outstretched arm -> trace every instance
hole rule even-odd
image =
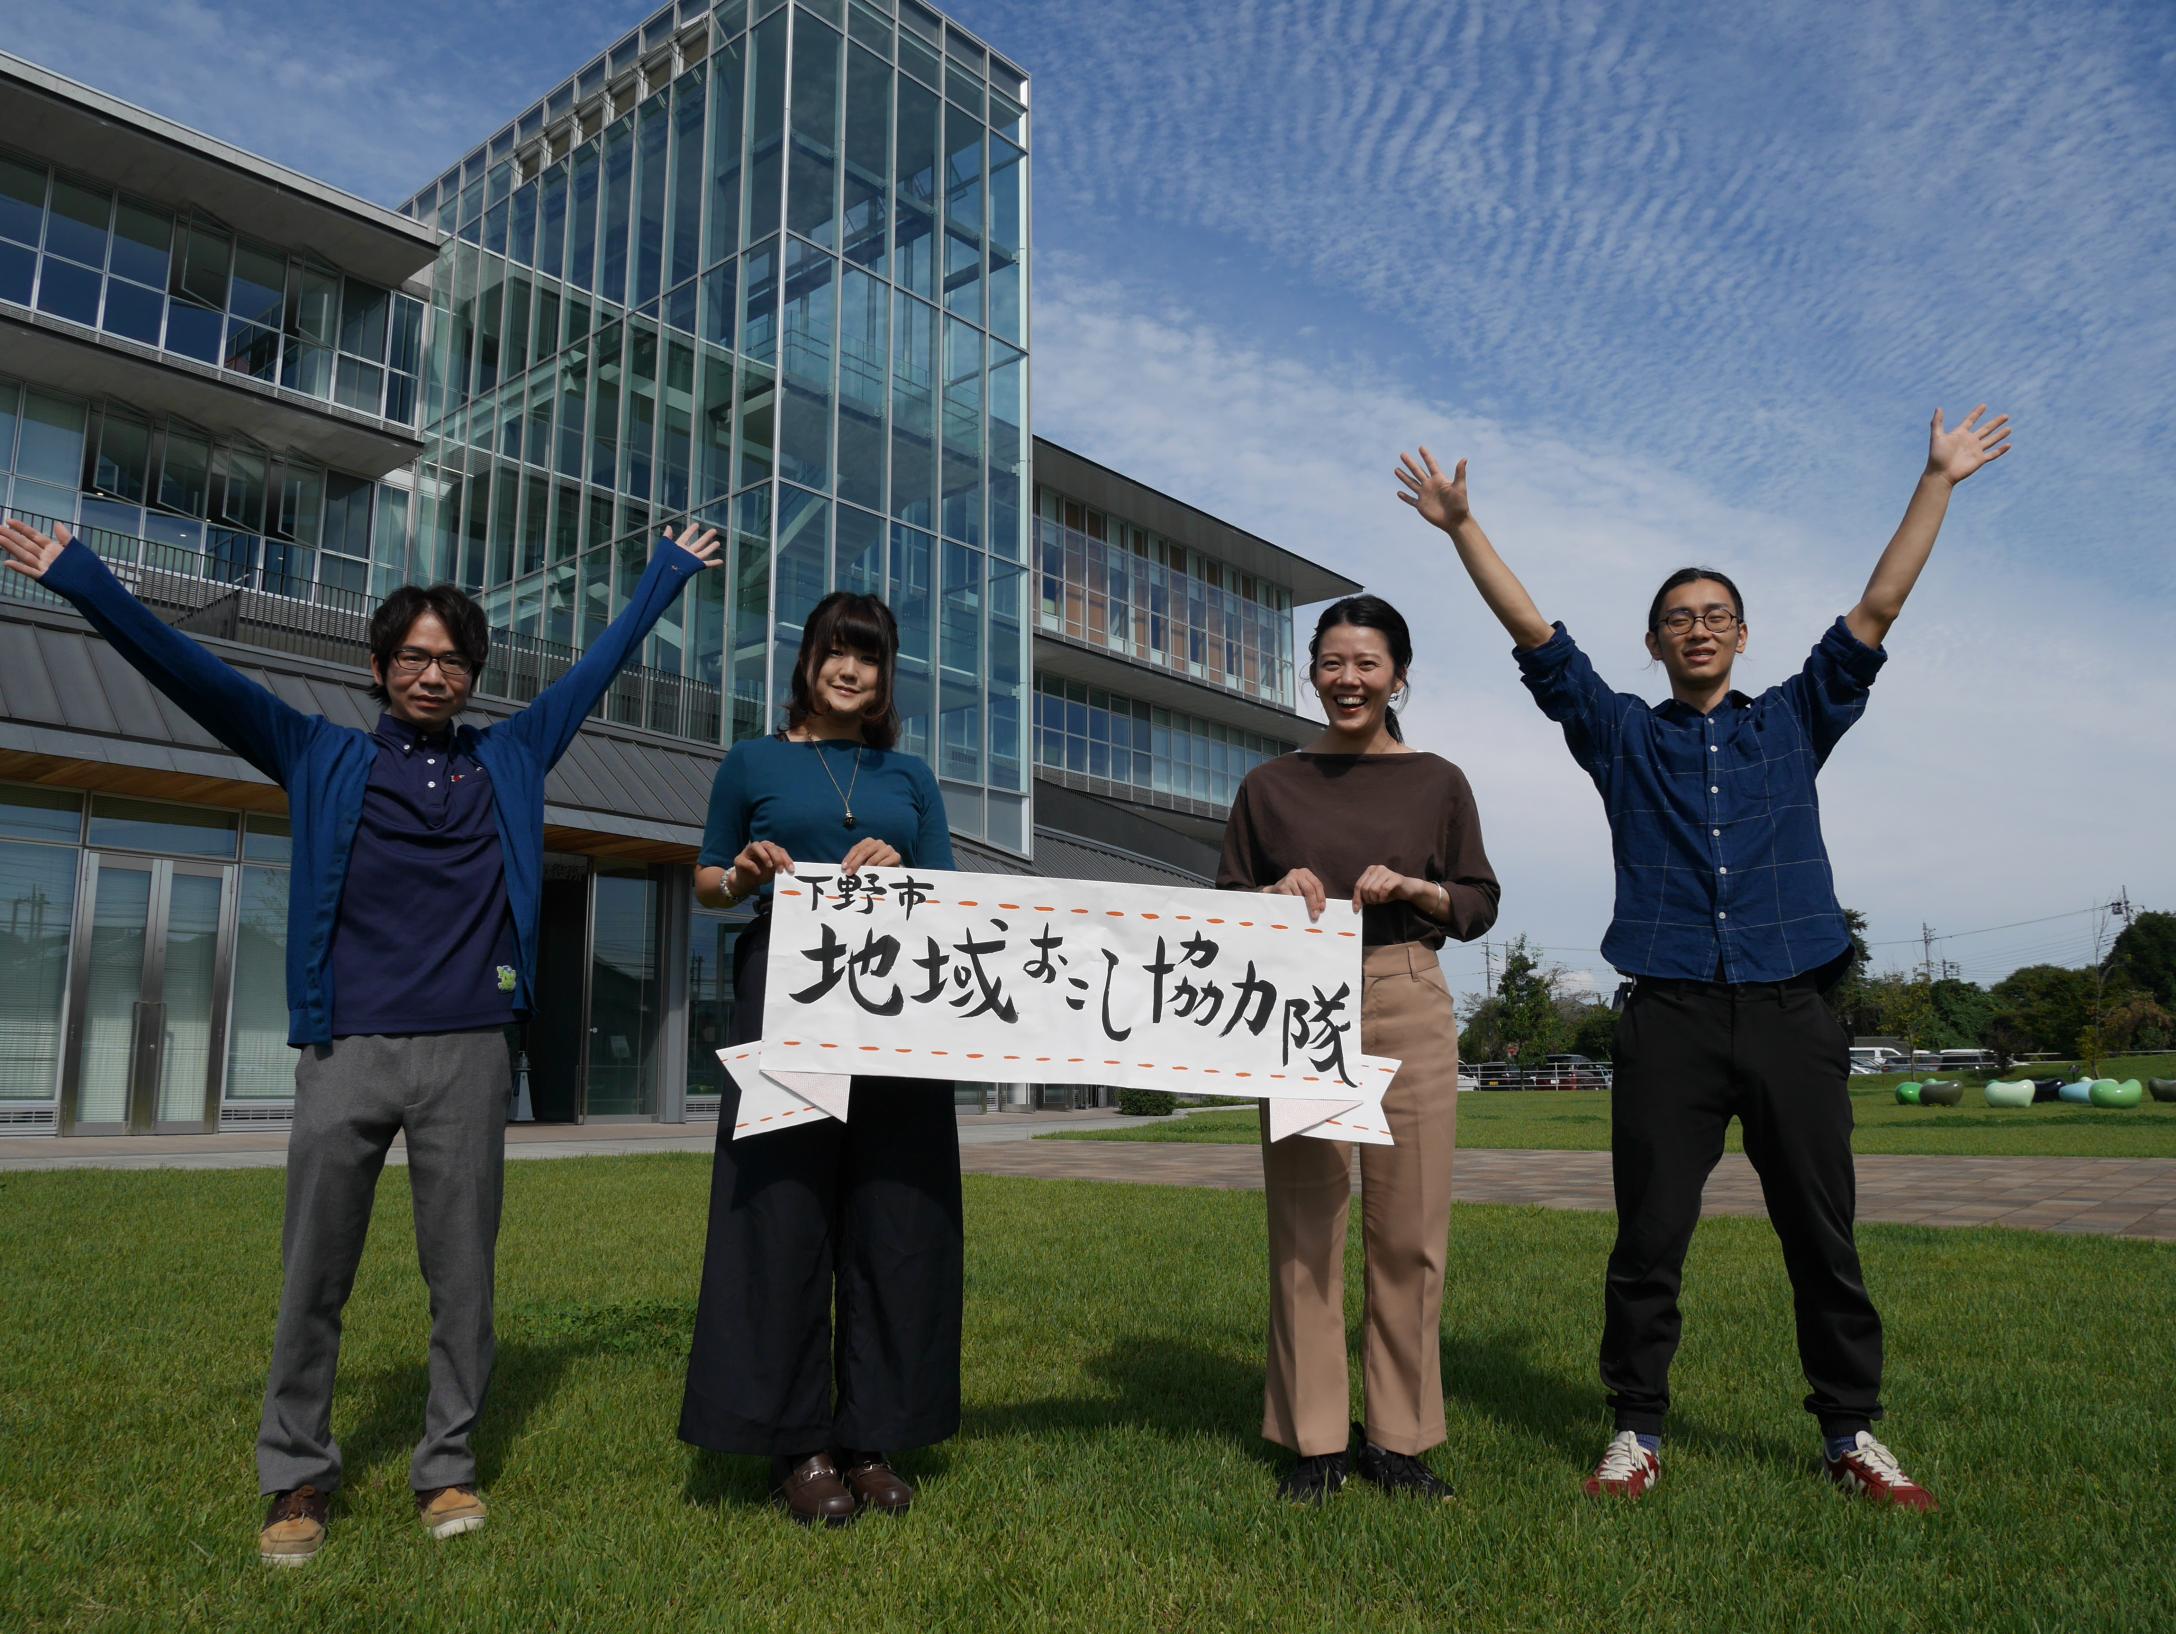
[[[568,672],[544,690],[526,708],[492,730],[506,732],[530,744],[547,770],[565,754],[591,711],[687,582],[703,570],[724,565],[715,528],[699,528],[691,519],[677,542],[670,526],[628,604]]]
[[[9,569],[66,598],[128,663],[215,737],[280,786],[314,734],[325,725],[321,717],[305,715],[209,653],[193,639],[161,620],[114,578],[102,561],[63,525],[51,537],[12,518],[0,526],[0,557]]]
[[[1402,486],[1397,497],[1450,536],[1462,563],[1489,608],[1522,650],[1536,647],[1549,639],[1554,628],[1541,614],[1521,582],[1504,563],[1471,512],[1466,484],[1466,460],[1459,460],[1454,476],[1445,476],[1425,446],[1420,447],[1420,465],[1402,451],[1396,474]]]
[[[1878,647],[1899,615],[1930,554],[1942,524],[1953,488],[1980,468],[2009,452],[2009,416],[2001,415],[1984,425],[1978,423],[1987,406],[1981,403],[1956,430],[1945,430],[1943,412],[1937,407],[1931,421],[1928,461],[1898,528],[1878,562],[1857,605],[1846,616],[1846,624],[1855,638],[1871,647]]]

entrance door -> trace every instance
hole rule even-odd
[[[225,1005],[219,1001],[229,982],[232,953],[225,931],[230,868],[219,864],[92,853],[79,913],[62,1102],[62,1122],[67,1133],[138,1133],[204,1131],[215,1127],[219,1069],[224,1057]]]

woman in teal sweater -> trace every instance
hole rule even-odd
[[[887,1449],[935,1444],[958,1429],[963,1241],[958,1148],[950,1083],[855,1077],[848,1122],[825,1119],[735,1142],[738,1089],[728,1082],[721,1105],[706,1256],[679,1434],[700,1447],[772,1457],[774,1494],[796,1521],[842,1525],[862,1509],[904,1513],[914,1489],[890,1467]],[[784,731],[735,746],[716,775],[696,881],[698,899],[715,908],[754,899],[759,917],[735,945],[733,1045],[761,1038],[772,881],[801,862],[851,872],[867,867],[953,868],[950,838],[940,791],[926,762],[894,748],[899,724],[892,697],[898,631],[890,610],[876,598],[837,592],[817,605],[805,627]]]

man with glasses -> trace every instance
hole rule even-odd
[[[1929,557],[1955,485],[2008,450],[2008,416],[1980,425],[1984,405],[1953,431],[1935,411],[1926,465],[1902,520],[1856,604],[1825,633],[1798,674],[1752,698],[1730,687],[1732,665],[1748,644],[1742,595],[1725,574],[1691,567],[1670,575],[1649,605],[1645,646],[1667,671],[1672,697],[1658,706],[1608,688],[1562,626],[1545,620],[1471,514],[1463,462],[1447,477],[1428,454],[1401,458],[1399,497],[1448,534],[1482,598],[1512,637],[1523,680],[1599,790],[1611,825],[1616,909],[1601,952],[1636,983],[1619,1020],[1613,1054],[1612,1168],[1619,1229],[1607,1266],[1601,1368],[1616,1428],[1586,1492],[1637,1499],[1658,1481],[1669,1367],[1679,1340],[1681,1269],[1730,1118],[1738,1117],[1793,1284],[1799,1352],[1832,1481],[1878,1502],[1925,1511],[1936,1503],[1870,1431],[1881,1410],[1882,1332],[1855,1250],[1848,1037],[1823,1000],[1853,951],[1819,825],[1815,775],[1860,713],[1886,656],[1881,644]]]
[[[611,682],[691,577],[720,560],[712,530],[675,543],[670,528],[623,612],[568,672],[516,715],[481,728],[455,723],[488,659],[488,627],[479,607],[453,585],[395,590],[369,622],[370,693],[385,709],[371,733],[299,712],[154,616],[83,543],[8,520],[0,534],[8,565],[68,599],[123,657],[208,731],[287,792],[293,835],[287,951],[290,1044],[299,1049],[282,1244],[284,1283],[258,1444],[261,1492],[273,1500],[259,1539],[267,1563],[301,1565],[320,1549],[342,1465],[329,1421],[342,1315],[362,1254],[377,1179],[394,1134],[405,1135],[418,1251],[432,1312],[425,1432],[410,1465],[419,1517],[434,1539],[475,1531],[485,1523],[471,1441],[494,1363],[493,1276],[511,1083],[504,1028],[528,1014],[534,996],[545,780]]]

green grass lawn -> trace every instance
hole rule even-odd
[[[2138,1108],[2118,1110],[2057,1103],[2007,1110],[1987,1108],[1978,1092],[1984,1076],[1967,1074],[1964,1104],[1954,1108],[1898,1105],[1893,1092],[1903,1075],[1857,1076],[1849,1079],[1855,1118],[1854,1148],[1858,1153],[1941,1154],[1980,1156],[2176,1157],[2176,1104],[2144,1100]],[[1458,1143],[1464,1148],[1606,1150],[1610,1142],[1610,1091],[1480,1091],[1459,1096]],[[1258,1140],[1259,1113],[1248,1108],[1142,1121],[1139,1126],[1113,1130],[1056,1131],[1039,1139],[1251,1144]],[[2108,1062],[2102,1076],[2146,1077],[2135,1062]],[[1729,1150],[1742,1149],[1735,1122],[1728,1134]],[[2166,1076],[2167,1058],[2151,1058]]]
[[[1869,1277],[1888,1319],[1890,1438],[1947,1507],[1932,1518],[1881,1513],[1818,1480],[1774,1237],[1761,1221],[1710,1220],[1694,1242],[1666,1482],[1641,1506],[1589,1503],[1575,1489],[1607,1431],[1592,1374],[1606,1217],[1494,1208],[1456,1210],[1445,1335],[1452,1430],[1434,1460],[1460,1487],[1455,1505],[1402,1504],[1356,1485],[1319,1513],[1273,1501],[1278,1459],[1257,1439],[1266,1264],[1259,1194],[995,1179],[968,1182],[967,1424],[955,1442],[901,1459],[924,1487],[912,1517],[808,1534],[766,1508],[757,1463],[696,1454],[673,1439],[708,1188],[706,1160],[671,1155],[511,1164],[499,1279],[500,1363],[479,1446],[493,1519],[482,1534],[435,1545],[413,1523],[405,1463],[420,1422],[426,1325],[402,1170],[391,1170],[352,1306],[335,1421],[350,1467],[326,1554],[298,1573],[260,1567],[251,1449],[276,1296],[281,1175],[274,1171],[0,1174],[9,1281],[0,1309],[0,1627],[12,1629],[859,1629],[1454,1630],[2148,1630],[2176,1603],[2175,1417],[2167,1398],[2176,1251],[2162,1245],[2027,1233],[1870,1227],[1861,1234]]]

